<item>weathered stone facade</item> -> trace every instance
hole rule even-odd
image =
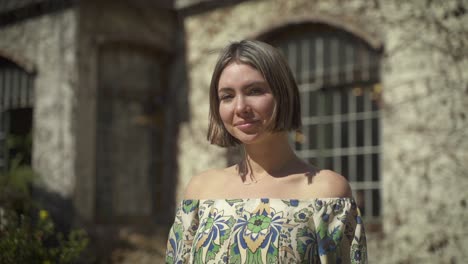
[[[456,14],[457,6],[455,1],[435,4],[428,7],[424,0],[407,5],[395,5],[389,4],[382,7],[386,12],[385,20],[387,58],[383,73],[385,92],[384,132],[383,136],[384,150],[383,206],[384,210],[383,223],[385,238],[383,246],[385,250],[384,255],[397,263],[463,263],[468,256],[465,249],[468,245],[467,231],[468,215],[466,208],[468,182],[466,177],[468,156],[466,138],[468,134],[466,116],[468,112],[468,37],[468,17],[466,13],[460,17]]]
[[[164,220],[171,219],[176,200],[180,202],[185,187],[191,176],[209,168],[226,166],[228,153],[224,149],[209,145],[206,139],[208,120],[208,91],[211,74],[219,50],[231,41],[247,38],[257,38],[277,28],[308,23],[323,23],[351,33],[375,48],[383,47],[381,74],[383,90],[382,139],[382,203],[381,232],[368,233],[370,263],[462,263],[466,258],[468,215],[467,205],[468,135],[468,14],[460,1],[413,1],[406,3],[396,1],[285,0],[229,1],[222,5],[209,0],[182,0],[163,5],[101,0],[97,1],[79,1],[72,7],[0,27],[0,55],[8,57],[27,69],[37,72],[35,82],[33,166],[43,177],[42,186],[48,191],[73,200],[78,219],[92,225],[96,220],[96,205],[99,193],[97,174],[100,164],[97,156],[100,80],[100,55],[103,48],[117,43],[160,54],[157,61],[165,70],[166,96],[162,100],[164,115],[143,115],[141,104],[129,109],[122,107],[113,112],[124,119],[136,112],[138,126],[162,125],[164,137],[162,151],[163,177],[158,179],[159,189],[167,190],[162,202],[170,205]],[[136,186],[145,186],[145,179],[119,173],[113,191],[122,190],[136,178],[140,181]],[[113,237],[117,240],[123,237],[136,240],[147,240],[124,230]],[[136,197],[129,197],[119,210],[130,211]],[[152,149],[146,145],[128,154],[147,153]],[[165,238],[159,229],[156,241],[161,248]],[[131,132],[119,131],[116,141],[127,137]],[[146,199],[151,196],[146,190],[137,194]],[[160,249],[153,258],[162,258],[164,249]],[[117,123],[106,123],[111,128],[122,128]],[[149,158],[141,158],[141,165],[149,164]],[[122,201],[127,196],[119,196],[114,201]],[[141,212],[149,209],[147,200]],[[116,160],[126,156],[121,152]]]
[[[168,222],[172,220],[174,208],[166,204],[173,204],[177,170],[175,145],[179,120],[187,117],[185,109],[185,92],[183,36],[175,13],[165,1],[152,4],[130,3],[126,1],[78,1],[62,6],[60,2],[37,1],[24,8],[33,14],[21,13],[25,16],[0,25],[0,56],[11,60],[35,75],[33,87],[35,93],[33,137],[33,168],[41,175],[40,190],[44,204],[61,226],[66,228],[78,223],[87,227],[92,238],[92,250],[95,254],[105,258],[109,249],[123,240],[131,239],[128,234],[143,233],[147,236],[164,233],[155,237],[158,245],[164,241]],[[130,63],[112,64],[112,59],[103,62],[103,53],[114,54],[125,58]],[[120,85],[126,86],[127,91],[108,96],[102,89],[111,89]],[[103,72],[110,72],[111,85],[104,88]],[[99,149],[98,144],[104,140],[110,149]],[[120,228],[133,226],[130,232],[119,232]],[[161,257],[163,251],[159,245],[155,255]],[[108,157],[110,161],[103,169],[102,160]],[[103,116],[108,109],[114,117]],[[113,72],[118,65],[122,68]]]
[[[36,72],[34,87],[35,98],[34,103],[33,164],[38,173],[42,176],[41,184],[46,191],[59,194],[64,198],[69,198],[73,192],[76,178],[74,173],[75,161],[75,147],[74,113],[76,104],[77,74],[77,56],[76,52],[77,42],[77,15],[76,10],[69,9],[64,11],[13,24],[0,28],[0,53],[5,56],[19,59],[18,63],[27,67]]]

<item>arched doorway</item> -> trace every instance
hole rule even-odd
[[[164,127],[167,96],[167,82],[164,65],[167,59],[164,55],[150,48],[121,43],[113,43],[100,46],[98,67],[96,166],[96,197],[95,202],[96,222],[106,224],[137,224],[166,223],[168,215],[167,199],[171,194],[167,192],[167,180],[164,176],[165,131]]]

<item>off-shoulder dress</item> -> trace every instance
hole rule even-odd
[[[291,263],[367,263],[366,239],[363,225],[359,211],[353,198],[279,199],[257,198],[247,199],[225,199],[183,200],[178,207],[174,223],[169,234],[166,255],[166,263],[237,263],[242,264]]]

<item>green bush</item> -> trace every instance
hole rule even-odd
[[[72,230],[65,239],[62,233],[55,231],[53,222],[48,214],[46,210],[40,210],[36,220],[32,221],[32,217],[28,217],[24,215],[18,215],[15,211],[3,210],[2,221],[0,231],[0,263],[39,263],[43,264],[50,263],[75,263],[79,258],[81,254],[88,244],[88,239],[86,233],[82,230]]]
[[[30,187],[36,176],[28,162],[24,162],[24,158],[30,153],[24,153],[30,150],[30,138],[23,139],[16,137],[7,140],[7,148],[17,150],[9,165],[8,170],[0,175],[0,264],[21,263],[38,263],[42,264],[53,263],[76,263],[79,259],[81,254],[87,246],[89,240],[84,230],[73,230],[66,236],[55,230],[54,222],[47,211],[42,209],[40,205],[33,202],[31,195]]]

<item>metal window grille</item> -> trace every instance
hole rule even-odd
[[[33,75],[27,72],[17,65],[9,60],[0,58],[0,171],[5,170],[8,165],[10,157],[9,152],[7,149],[6,142],[9,134],[15,130],[15,124],[18,124],[30,131],[31,123],[30,117],[24,118],[23,117],[31,115],[32,111],[34,95],[32,87],[33,85]],[[26,122],[29,124],[19,124]],[[21,120],[15,119],[21,117]]]
[[[316,33],[305,32],[284,37],[274,42],[284,53],[297,80],[300,92],[303,127],[301,133],[295,134],[292,140],[299,155],[320,168],[331,169],[345,176],[351,184],[357,202],[366,219],[377,219],[380,214],[380,109],[380,101],[381,87],[379,83],[379,53],[355,37],[335,30],[321,30]]]

